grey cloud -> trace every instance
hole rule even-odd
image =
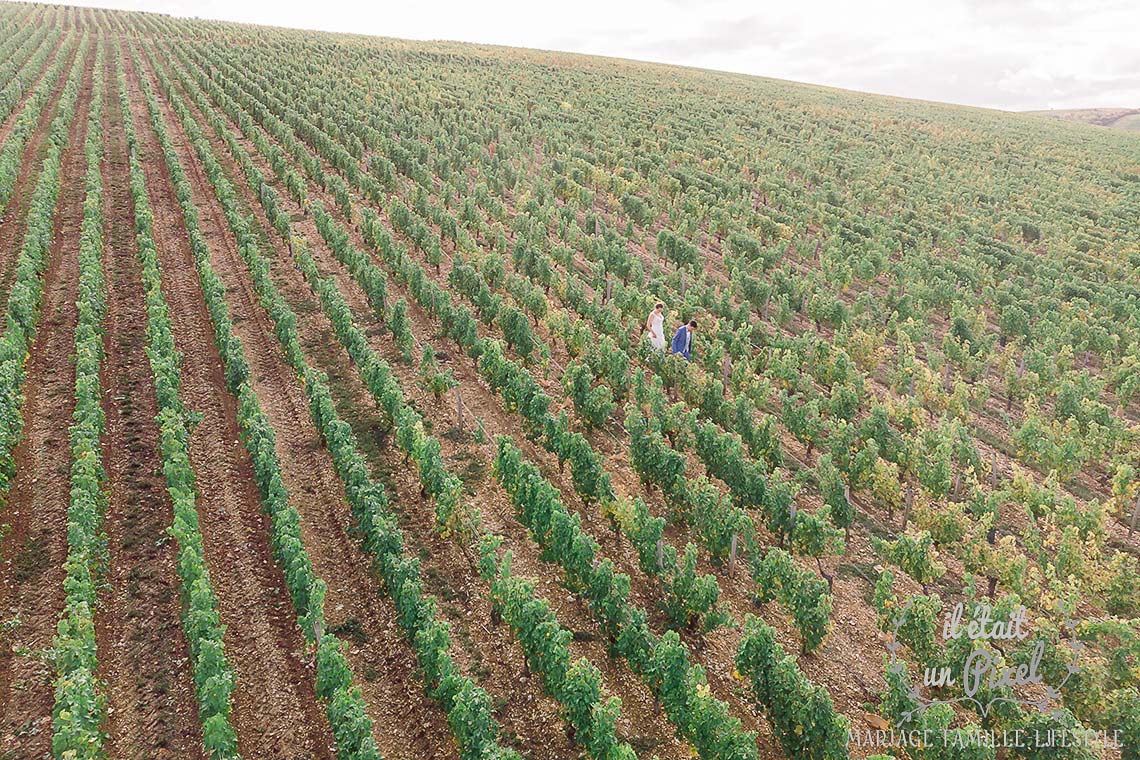
[[[704,26],[687,38],[644,41],[636,49],[637,54],[705,66],[724,61],[731,53],[738,71],[892,95],[1013,110],[1056,107],[1113,106],[1140,107],[1140,53],[1130,47],[1114,51],[1110,37],[1083,38],[1072,25],[1082,23],[1081,29],[1111,26],[1122,12],[1132,13],[1135,6],[1114,2],[1079,9],[1054,3],[1028,4],[1011,0],[959,0],[969,34],[961,39],[940,37],[932,29],[929,48],[918,54],[907,48],[925,48],[921,37],[911,37],[900,43],[871,24],[852,29],[814,28],[809,24],[771,23],[756,16]],[[1063,67],[1065,60],[1082,70],[1066,72]],[[937,31],[952,36],[958,29]],[[1118,15],[1108,17],[1096,15],[1101,12]]]
[[[637,54],[657,58],[666,56],[674,60],[683,60],[710,54],[739,52],[760,48],[774,49],[778,50],[789,44],[793,27],[789,24],[758,16],[751,16],[738,19],[717,21],[704,24],[700,30],[693,34],[685,37],[642,41],[633,47]]]

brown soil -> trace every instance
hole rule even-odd
[[[426,696],[416,673],[416,657],[396,626],[396,610],[369,571],[369,565],[346,530],[353,518],[331,460],[308,413],[306,397],[277,342],[269,316],[260,305],[221,209],[192,149],[185,141],[177,117],[162,99],[164,119],[192,184],[203,231],[210,241],[214,268],[226,285],[235,332],[242,341],[251,368],[254,387],[277,435],[277,448],[285,482],[302,517],[303,538],[317,574],[327,582],[326,625],[350,645],[348,656],[374,722],[374,734],[385,758],[452,758],[457,756],[442,709]],[[157,92],[158,82],[150,75]]]
[[[85,159],[84,142],[90,99],[92,49],[88,51],[88,67],[68,135],[68,145],[62,156],[61,182],[38,329],[26,366],[23,438],[15,451],[16,474],[3,517],[9,528],[0,547],[0,601],[6,631],[0,643],[0,748],[30,758],[50,748],[53,697],[51,664],[47,657],[63,607],[63,575],[67,549],[70,453],[68,430],[74,408],[75,369],[72,359],[77,312],[78,262],[75,252],[83,215]]]
[[[113,759],[202,758],[202,744],[187,647],[179,620],[181,608],[176,564],[177,546],[165,532],[174,519],[158,453],[157,403],[146,352],[145,321],[138,317],[145,299],[133,231],[133,203],[130,191],[125,138],[112,55],[105,55],[104,131],[107,150],[102,167],[104,188],[104,265],[108,303],[103,378],[106,431],[102,442],[109,494],[105,525],[109,552],[108,586],[97,621],[99,676],[106,684],[108,699],[108,756]]]
[[[283,578],[270,553],[268,516],[262,513],[250,461],[239,441],[235,400],[227,391],[179,207],[157,141],[146,115],[144,98],[128,58],[128,89],[154,215],[155,240],[163,272],[163,292],[169,304],[177,347],[183,357],[182,397],[187,407],[202,416],[190,435],[190,459],[197,476],[199,492],[198,507],[208,568],[218,597],[221,620],[226,627],[225,648],[236,675],[233,718],[242,756],[250,758],[332,758],[331,736],[323,710],[314,696],[314,667],[305,649]]]

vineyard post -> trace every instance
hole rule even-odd
[[[612,299],[613,285],[613,281],[611,277],[607,277],[604,297],[603,301],[603,305],[609,303]]]
[[[734,532],[731,539],[729,569],[729,576],[732,577],[735,575],[738,546],[738,534]]]
[[[659,572],[663,572],[663,540],[659,538],[656,545],[656,559]]]
[[[771,293],[769,292],[765,299],[763,310],[763,321],[767,322],[769,318],[769,309],[771,298]]]
[[[457,429],[461,435],[463,428],[463,404],[461,395],[457,389],[456,393],[457,403]]]
[[[1131,537],[1137,525],[1137,521],[1140,516],[1140,494],[1138,494],[1134,508],[1132,513],[1129,531],[1129,537]]]
[[[909,520],[914,500],[914,487],[912,482],[908,481],[905,494],[905,506],[902,523],[902,530],[905,531]]]

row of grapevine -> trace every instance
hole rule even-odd
[[[801,636],[803,652],[810,652],[820,645],[827,633],[832,607],[832,601],[827,582],[799,566],[788,552],[778,547],[771,547],[762,556],[756,555],[752,562],[752,573],[757,585],[759,599],[762,603],[777,599],[790,614]]]
[[[286,358],[303,382],[313,419],[324,440],[363,536],[364,548],[372,558],[397,609],[401,629],[415,650],[428,694],[446,711],[463,760],[490,758],[517,759],[517,754],[497,744],[498,727],[491,714],[491,697],[468,677],[462,675],[448,652],[450,645],[449,625],[438,619],[434,599],[425,595],[417,561],[406,556],[402,535],[390,510],[384,487],[372,479],[349,426],[339,418],[325,378],[306,363],[297,333],[295,316],[269,278],[267,262],[261,257],[249,220],[236,208],[236,197],[221,167],[184,104],[172,96],[170,103],[190,140],[236,237],[240,253],[249,265],[256,293],[273,321]],[[142,80],[151,107],[158,113],[158,105],[148,80]]]
[[[564,647],[559,649],[550,638],[536,638],[520,635],[520,641],[529,659],[548,664],[535,666],[544,676],[543,688],[564,707],[564,716],[572,728],[575,739],[594,757],[599,759],[632,757],[632,750],[615,738],[614,728],[621,701],[603,699],[598,671],[585,661],[575,663],[573,673],[566,673],[551,664],[550,658],[562,658],[569,666],[569,653]],[[298,265],[306,275],[334,323],[350,324],[351,320],[330,281],[318,278],[311,258],[301,243],[294,241],[294,248]],[[260,175],[238,143],[226,140],[231,149],[241,161],[252,187],[258,188],[257,197],[263,199],[268,219],[276,218],[272,211],[277,208],[275,190],[261,181]],[[493,573],[485,578],[495,588],[499,587],[493,577],[509,585],[513,591],[512,600],[531,609],[548,609],[547,603],[533,596],[533,587],[527,588],[511,582],[508,572],[504,575]],[[486,570],[489,562],[496,567],[493,554],[496,543],[487,544],[491,537],[484,533],[480,541],[482,558],[481,567]],[[398,386],[386,387],[385,399],[400,398]],[[318,407],[323,415],[329,415],[328,404],[323,402]],[[508,612],[513,605],[506,603],[508,621],[515,620]],[[557,621],[550,614],[549,623],[557,628]],[[569,633],[564,632],[555,638],[569,638]],[[287,216],[284,225],[287,231],[290,226]]]
[[[562,706],[563,718],[570,727],[573,738],[594,760],[634,760],[636,754],[630,745],[617,739],[616,728],[621,702],[617,697],[604,698],[600,673],[585,657],[572,661],[569,646],[573,634],[560,625],[546,600],[536,596],[534,581],[512,574],[510,551],[500,558],[495,555],[503,539],[484,533],[480,548],[479,571],[490,586],[493,611],[512,628],[523,650],[529,668],[541,676],[544,690]]]
[[[198,222],[198,213],[192,200],[190,184],[168,134],[152,92],[144,86],[151,126],[162,150],[169,175],[183,213],[191,249],[224,370],[225,383],[238,402],[238,423],[242,442],[251,459],[263,506],[271,521],[271,547],[282,571],[297,615],[298,626],[307,644],[316,648],[316,691],[326,706],[326,712],[341,760],[379,760],[380,755],[372,736],[372,723],[359,689],[353,687],[353,674],[344,654],[345,644],[334,635],[325,632],[324,615],[325,582],[315,574],[301,535],[301,519],[285,487],[275,447],[276,434],[250,382],[250,369],[241,340],[234,334],[222,283],[211,267],[209,249]]]
[[[725,504],[715,488],[690,483],[684,476],[685,458],[669,446],[655,425],[663,416],[645,417],[639,410],[629,409],[625,426],[630,435],[631,463],[647,487],[653,485],[661,488],[677,513],[694,527],[714,559],[722,560],[731,552],[735,541],[749,562],[760,602],[778,599],[791,615],[801,635],[805,653],[814,650],[822,643],[830,624],[831,597],[828,585],[813,573],[800,567],[786,551],[775,547],[762,554],[752,520],[739,506]],[[785,535],[792,535],[796,546],[806,553],[842,553],[842,539],[820,516],[796,511],[782,482],[770,489],[764,488],[763,476],[758,476],[769,525],[783,541]],[[709,424],[697,425],[697,447],[712,447],[721,435]],[[745,467],[724,474],[733,480],[746,478],[749,470]],[[732,456],[710,456],[710,460],[732,466]],[[737,489],[731,489],[734,497],[742,492]]]
[[[629,601],[629,576],[614,572],[611,560],[598,560],[598,543],[580,528],[578,519],[571,516],[558,497],[558,492],[533,464],[525,460],[509,438],[499,437],[494,473],[509,495],[517,516],[549,558],[563,568],[566,586],[587,598],[590,608],[611,641],[612,650],[627,660],[632,670],[644,680],[682,736],[692,743],[701,757],[739,760],[758,756],[754,733],[741,730],[740,720],[731,716],[725,703],[709,695],[703,669],[690,663],[687,649],[673,630],[658,638],[648,629],[646,612]]]
[[[774,630],[758,618],[748,615],[736,657],[737,672],[749,679],[756,698],[764,708],[785,755],[793,760],[840,760],[848,757],[848,738],[849,724],[846,718],[836,712],[825,689],[810,682],[799,669],[793,656],[786,655],[776,639]]]
[[[71,430],[71,484],[68,511],[68,555],[65,567],[64,610],[53,645],[56,676],[52,749],[55,756],[82,759],[103,757],[104,736],[101,729],[106,713],[105,695],[99,681],[94,619],[101,575],[108,561],[103,521],[106,507],[106,478],[100,441],[105,426],[101,379],[106,296],[103,269],[103,194],[100,164],[104,154],[104,137],[102,129],[104,78],[104,46],[98,41],[94,61],[91,102],[86,125],[85,152],[85,193],[79,243],[78,317],[74,342],[76,360],[75,405]]]
[[[51,96],[61,77],[68,69],[76,49],[76,35],[68,34],[62,44],[54,50],[55,56],[53,63],[43,75],[19,112],[13,125],[0,150],[0,214],[6,209],[11,199],[26,145],[39,124],[43,109],[51,103]],[[54,52],[49,46],[43,46],[39,54],[28,63],[33,66],[40,65]]]
[[[208,757],[218,760],[237,758],[237,737],[231,721],[234,674],[225,651],[217,598],[209,576],[198,518],[196,477],[189,458],[189,414],[178,395],[181,384],[181,359],[174,342],[169,307],[161,290],[162,277],[152,232],[153,216],[139,153],[141,148],[135,133],[121,56],[115,57],[119,97],[127,143],[136,246],[143,279],[149,364],[154,378],[158,409],[156,419],[160,436],[160,452],[167,488],[173,507],[174,520],[170,531],[179,547],[177,569],[182,582],[183,628],[190,652],[193,677],[204,746]]]
[[[28,353],[36,335],[43,295],[43,276],[47,269],[59,194],[62,154],[68,143],[68,130],[75,111],[82,71],[82,63],[87,54],[88,41],[85,36],[76,50],[73,42],[67,52],[75,52],[47,139],[48,147],[29,205],[23,242],[16,262],[14,280],[8,293],[6,327],[0,339],[0,503],[4,503],[15,474],[14,450],[22,434],[23,422],[21,410],[24,398],[23,389]],[[50,88],[39,98],[33,99],[22,113],[34,113],[37,120],[50,92]],[[7,154],[0,155],[0,209],[3,205],[5,182]],[[67,55],[61,55],[48,78],[55,79],[63,70]],[[17,136],[14,130],[6,146]]]
[[[31,33],[25,36],[11,36],[0,50],[0,58],[4,63],[0,70],[0,80],[7,83],[0,92],[0,123],[6,121],[19,102],[25,89],[40,71],[47,60],[58,38],[58,34],[53,26],[46,25],[32,29]]]

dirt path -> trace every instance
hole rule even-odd
[[[186,642],[179,623],[180,605],[176,562],[177,546],[165,533],[173,518],[158,455],[159,432],[155,420],[157,404],[146,352],[145,322],[138,317],[145,301],[133,233],[133,212],[122,118],[118,102],[112,51],[106,55],[104,125],[108,150],[102,166],[104,190],[104,266],[108,302],[103,378],[106,430],[102,443],[108,480],[109,500],[105,521],[110,559],[108,586],[96,622],[100,676],[106,684],[108,700],[108,757],[115,759],[202,758],[201,737]]]
[[[226,286],[235,332],[242,341],[251,367],[254,389],[277,434],[277,449],[286,486],[294,497],[292,501],[301,514],[303,537],[317,574],[327,582],[326,615],[329,630],[345,639],[351,646],[348,656],[373,718],[377,743],[386,758],[453,758],[457,756],[442,709],[425,695],[416,673],[416,658],[395,624],[397,612],[369,571],[366,559],[345,529],[353,520],[331,460],[308,414],[304,392],[284,359],[268,315],[259,304],[223,214],[174,113],[160,97],[166,124],[193,186],[202,229],[211,243],[212,263]],[[158,90],[157,81],[151,76],[152,85]]]
[[[67,72],[77,52],[73,50],[53,91],[51,100],[42,110],[37,126],[27,141],[9,204],[5,209],[0,227],[0,303],[6,303],[25,230],[25,225],[31,197],[44,155],[45,144],[60,95],[67,80]]]
[[[0,748],[29,758],[46,752],[50,746],[53,696],[51,668],[42,651],[51,645],[63,607],[63,568],[67,553],[67,513],[70,485],[69,428],[74,407],[75,368],[72,359],[77,312],[78,266],[77,248],[83,214],[85,161],[84,141],[90,101],[91,69],[95,50],[89,49],[81,90],[61,164],[61,191],[58,198],[38,332],[30,350],[24,387],[24,436],[15,453],[16,474],[3,519],[10,527],[0,546],[0,603],[6,631],[0,642]]]
[[[325,715],[314,694],[314,670],[304,648],[284,580],[270,553],[268,516],[262,513],[251,462],[239,441],[235,400],[225,389],[222,370],[180,211],[160,150],[146,114],[144,97],[127,59],[129,95],[155,217],[154,234],[163,274],[163,292],[169,303],[177,347],[183,357],[182,396],[188,408],[202,416],[190,438],[190,459],[197,475],[200,494],[198,505],[207,563],[218,598],[222,623],[227,626],[225,646],[236,674],[233,721],[238,734],[240,752],[244,758],[332,758],[331,737]]]

